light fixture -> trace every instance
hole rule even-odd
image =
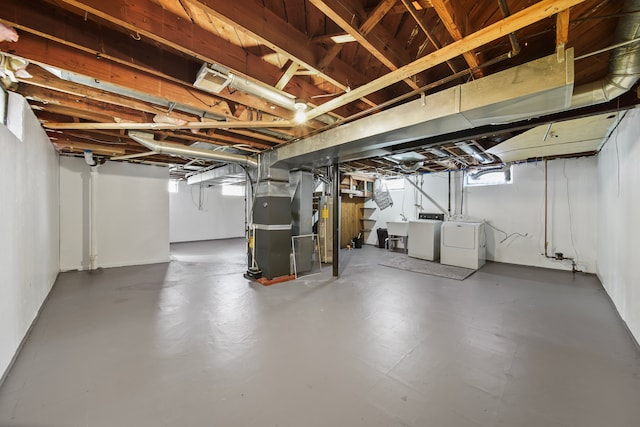
[[[296,100],[295,98],[294,106],[295,110],[300,111],[304,111],[307,109],[307,105],[305,101],[301,99],[297,98]]]
[[[337,34],[330,37],[330,38],[334,43],[338,44],[342,44],[347,43],[354,42],[357,40],[350,34]]]
[[[306,102],[303,101],[305,100],[299,99],[295,99],[294,105],[295,111],[294,120],[298,123],[302,123],[306,122],[307,118],[306,112],[307,106]]]

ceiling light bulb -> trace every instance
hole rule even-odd
[[[307,117],[306,113],[302,110],[297,110],[294,116],[294,120],[298,123],[303,123],[307,121]]]

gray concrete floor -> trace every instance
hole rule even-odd
[[[386,251],[371,246],[343,253],[342,274],[336,281],[327,267],[322,274],[267,287],[244,280],[243,240],[172,245],[172,263],[111,269],[96,273],[76,272],[61,274],[27,343],[0,391],[0,426],[437,426],[628,427],[640,425],[640,359],[636,348],[595,276],[491,263],[462,282],[378,266]]]

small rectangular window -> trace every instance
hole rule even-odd
[[[482,170],[466,173],[464,185],[467,186],[483,186],[496,185],[511,184],[513,181],[512,167],[511,167],[505,171],[501,169],[497,170]]]
[[[245,187],[242,185],[223,185],[222,188],[221,192],[223,196],[244,196],[245,192]]]
[[[391,179],[385,179],[385,182],[387,186],[388,190],[403,190],[405,187],[405,179],[403,178],[393,178]]]

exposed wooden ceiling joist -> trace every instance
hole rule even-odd
[[[19,28],[39,34],[46,33],[52,39],[123,64],[182,83],[192,84],[196,77],[197,70],[203,62],[223,64],[227,67],[262,82],[275,82],[281,73],[280,69],[266,62],[259,56],[248,53],[242,48],[216,36],[203,28],[172,14],[149,0],[139,0],[134,3],[118,0],[108,2],[87,0],[79,1],[63,1],[71,8],[78,8],[90,16],[94,15],[118,28],[128,30],[119,37],[115,33],[97,25],[97,23],[79,16],[68,15],[56,21],[56,16],[42,13],[42,9],[34,8],[16,0],[7,0],[7,6],[0,13],[0,17],[7,16],[6,20]],[[224,93],[222,97],[268,112],[273,105],[240,92]],[[297,81],[289,87],[295,97],[308,98],[321,93],[315,86],[303,81]],[[171,48],[174,53],[164,52],[158,46]],[[285,111],[273,111],[285,115]]]
[[[431,4],[434,9],[455,42],[463,39],[464,35],[460,25],[458,22],[460,14],[456,10],[453,2],[442,0],[431,0]],[[482,77],[482,72],[479,68],[479,63],[475,55],[472,51],[463,52],[463,57],[471,69],[475,69],[474,75],[477,77]]]
[[[432,32],[427,26],[415,7],[414,2],[410,0],[402,0],[402,2],[411,16],[426,36],[429,42],[435,49],[441,49],[441,44],[435,37]],[[459,72],[458,71],[451,61],[446,61],[447,64],[453,73]]]
[[[558,13],[556,20],[556,47],[566,46],[569,36],[570,10],[568,9]]]
[[[141,121],[143,122],[153,120],[153,115],[148,113],[124,108],[96,100],[85,98],[80,98],[60,92],[32,85],[26,85],[21,91],[21,94],[33,102],[45,104],[52,104],[64,108],[72,109],[109,117],[113,120],[130,121]]]
[[[358,85],[369,80],[362,73],[337,58],[323,70],[318,67],[320,59],[326,55],[326,50],[320,46],[312,44],[309,37],[292,26],[265,7],[256,3],[242,2],[232,2],[225,0],[182,0],[189,4],[203,9],[211,15],[233,27],[237,30],[249,34],[274,51],[302,65],[307,69],[316,71],[319,75],[341,89],[346,89],[346,82],[352,82]],[[376,94],[372,94],[367,98],[370,102],[379,103],[383,102],[382,97]]]
[[[0,43],[0,50],[33,61],[27,69],[34,78],[19,77],[20,85],[6,83],[10,88],[27,96],[41,122],[94,127],[94,123],[136,122],[153,130],[158,139],[186,145],[199,141],[252,153],[293,141],[313,129],[325,128],[326,123],[313,122],[305,128],[245,129],[178,129],[158,130],[152,119],[195,122],[196,127],[211,127],[199,121],[224,119],[242,126],[261,126],[268,120],[289,121],[293,112],[270,104],[256,95],[229,87],[215,95],[192,87],[202,63],[216,63],[240,78],[306,100],[314,115],[323,111],[352,120],[411,98],[404,81],[415,82],[429,92],[461,83],[461,79],[479,64],[485,75],[547,55],[568,45],[580,56],[610,46],[625,2],[585,0],[570,10],[567,2],[508,0],[510,11],[528,15],[530,22],[516,31],[522,47],[517,57],[507,57],[507,30],[498,33],[501,16],[507,15],[498,0],[376,0],[241,0],[44,0],[5,0],[0,11],[0,21],[17,29],[20,41]],[[122,129],[46,130],[50,136],[70,146],[76,143],[113,146],[135,156],[147,150],[126,137],[126,124],[108,124]],[[575,79],[577,86],[594,82],[606,76],[608,52],[575,63]],[[394,170],[395,166],[377,158],[350,164],[353,169],[372,167]],[[440,165],[416,142],[415,148],[426,155],[430,162],[422,171],[456,167],[452,162]],[[37,67],[41,62],[72,73],[63,80]],[[144,160],[181,163],[182,159],[150,154]],[[535,8],[563,5],[556,17]],[[389,72],[385,62],[392,62],[397,70]],[[481,140],[484,149],[493,141]],[[348,85],[352,93],[343,95]],[[320,107],[310,105],[315,98]],[[370,97],[368,106],[361,100]]]
[[[390,70],[397,70],[399,66],[410,62],[410,58],[406,50],[394,43],[395,39],[389,34],[372,24],[383,17],[379,14],[386,9],[372,12],[373,19],[368,20],[365,12],[358,3],[344,0],[309,0],[312,4],[341,27],[345,31],[349,34],[361,45]],[[418,85],[412,79],[408,78],[404,81],[413,89],[417,89]],[[363,21],[359,27],[354,26],[354,22]]]
[[[179,55],[164,53],[156,47],[138,43],[129,37],[112,33],[107,33],[95,24],[75,16],[65,16],[60,19],[55,15],[47,14],[42,10],[29,7],[23,2],[15,0],[8,0],[5,6],[0,9],[0,19],[15,27],[57,43],[77,49],[89,55],[94,55],[96,60],[106,60],[153,75],[161,79],[183,85],[191,85],[195,79],[198,66],[189,68],[182,65],[190,62]],[[281,116],[292,118],[294,113],[239,91],[225,91],[218,96],[265,112],[272,112]]]
[[[312,118],[324,114],[338,106],[367,95],[441,63],[467,52],[471,51],[492,41],[505,36],[511,33],[585,1],[586,0],[543,0],[523,10],[484,28],[458,41],[452,43],[438,50],[381,77],[363,86],[354,89],[310,111],[307,115]]]

